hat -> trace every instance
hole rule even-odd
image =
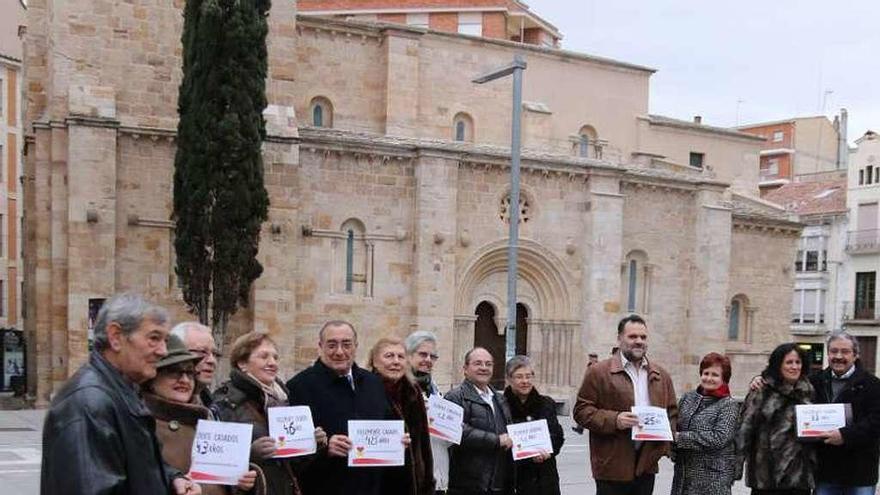
[[[200,361],[202,357],[190,352],[182,340],[175,335],[169,335],[166,341],[167,350],[168,354],[157,363],[157,369],[159,369],[180,363]]]

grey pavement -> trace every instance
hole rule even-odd
[[[38,494],[39,484],[41,445],[41,431],[45,410],[17,410],[15,411],[0,411],[0,492],[4,495],[31,495]],[[567,417],[560,417],[566,436],[566,442],[558,461],[563,495],[595,495],[595,484],[590,474],[587,435],[578,435],[571,430],[572,420]],[[655,486],[654,495],[669,495],[672,479],[673,465],[664,457]],[[734,495],[745,495],[749,491],[739,484],[734,489]]]
[[[33,495],[39,493],[39,485],[41,454],[41,431],[45,410],[16,410],[14,411],[0,411],[0,493],[7,495]]]

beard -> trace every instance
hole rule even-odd
[[[632,348],[624,350],[623,354],[629,361],[634,362],[638,362],[643,358],[646,353],[647,349],[646,347],[640,347],[638,348]]]

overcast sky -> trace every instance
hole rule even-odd
[[[700,114],[706,124],[725,126],[821,114],[833,117],[842,106],[849,111],[849,142],[854,141],[868,129],[880,130],[880,0],[743,0],[731,1],[675,0],[526,0],[533,10],[557,26],[564,33],[563,48],[652,67],[657,70],[651,79],[650,112],[688,120]]]

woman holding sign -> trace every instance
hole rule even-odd
[[[731,398],[728,384],[731,376],[730,358],[714,352],[706,355],[700,362],[700,384],[695,391],[686,392],[679,402],[679,417],[674,435],[675,471],[671,495],[730,495],[735,475],[735,440],[738,424],[738,404]]]
[[[776,494],[809,495],[814,486],[813,474],[816,466],[816,455],[813,445],[798,440],[795,405],[812,403],[813,389],[805,373],[805,355],[795,343],[779,345],[770,355],[768,366],[763,372],[764,387],[750,392],[742,406],[742,417],[736,441],[737,453],[737,468],[741,469],[743,459],[747,462],[746,485],[752,487],[752,494]]]
[[[253,425],[253,443],[251,447],[251,462],[258,467],[257,493],[263,495],[300,495],[299,486],[290,459],[273,459],[276,449],[275,441],[269,434],[268,407],[287,407],[288,395],[285,385],[277,378],[278,366],[278,352],[274,341],[264,333],[252,332],[237,338],[231,347],[230,356],[232,367],[229,381],[222,385],[215,393],[212,407],[221,421],[247,423]],[[318,427],[315,432],[317,444],[326,447],[326,435]]]
[[[521,495],[556,495],[560,493],[558,472],[555,458],[559,453],[564,442],[564,433],[557,419],[555,403],[550,397],[540,395],[532,383],[534,372],[529,357],[518,355],[508,361],[505,371],[508,385],[503,393],[510,407],[513,423],[520,423],[546,419],[552,445],[552,452],[544,452],[538,456],[516,462],[516,494]]]
[[[382,481],[383,493],[399,495],[434,495],[433,463],[426,410],[420,389],[406,373],[408,367],[405,348],[401,340],[394,338],[381,338],[371,350],[368,366],[381,377],[385,386],[386,394],[394,415],[391,419],[403,419],[411,443],[407,450],[405,463],[403,467],[386,468]]]
[[[142,386],[144,399],[156,423],[156,434],[162,446],[162,457],[167,464],[185,473],[190,471],[192,446],[195,435],[198,419],[213,419],[211,412],[197,401],[194,393],[195,387],[195,365],[202,357],[190,353],[182,340],[172,334],[167,341],[168,354],[157,363],[157,376]],[[253,489],[257,475],[256,471],[250,471],[239,480],[238,489],[245,491]],[[203,484],[202,489],[203,495],[219,495],[227,493],[226,486]]]

